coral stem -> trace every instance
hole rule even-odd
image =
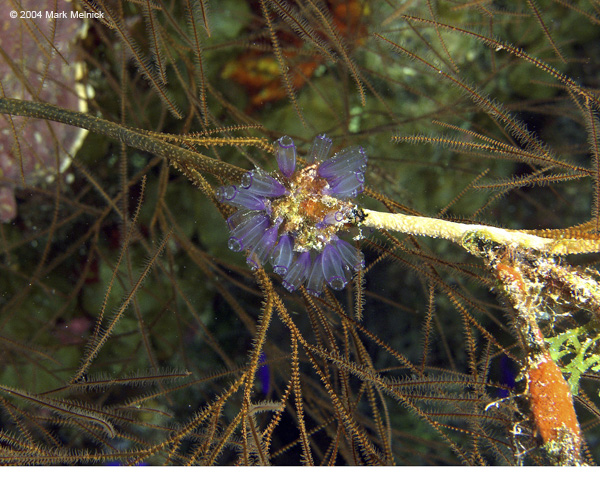
[[[539,236],[524,232],[477,224],[463,224],[435,218],[412,216],[399,213],[391,213],[379,212],[365,209],[363,210],[365,217],[362,223],[363,226],[415,235],[446,239],[467,247],[467,242],[474,238],[486,239],[503,245],[549,253],[555,255],[600,252],[600,240],[578,238],[574,239],[567,238],[553,239]]]

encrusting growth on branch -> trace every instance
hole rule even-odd
[[[539,324],[561,309],[562,303],[576,303],[583,309],[597,313],[600,308],[600,286],[587,270],[579,270],[561,261],[557,255],[600,252],[600,240],[592,237],[565,238],[562,231],[542,231],[542,233],[556,238],[538,236],[531,233],[475,224],[457,223],[439,219],[362,210],[360,225],[380,229],[449,240],[462,246],[470,253],[482,258],[497,280],[495,288],[505,296],[514,310],[513,325],[517,332],[525,355],[522,365],[522,374],[526,380],[526,392],[533,423],[549,461],[559,465],[579,465],[583,462],[581,452],[583,439],[574,406],[571,390],[558,365],[552,358]]]
[[[550,462],[559,465],[582,465],[581,449],[583,438],[574,407],[572,392],[557,363],[552,359],[540,325],[562,309],[562,304],[574,300],[580,302],[583,308],[597,309],[598,291],[594,281],[585,270],[579,270],[550,255],[501,245],[488,240],[467,240],[464,245],[469,252],[482,258],[497,280],[495,289],[504,295],[515,312],[512,316],[514,327],[525,355],[523,360],[521,373],[526,380],[525,395],[528,399],[532,420]]]

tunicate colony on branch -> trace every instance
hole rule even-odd
[[[274,142],[279,170],[270,174],[263,170],[256,169],[244,175],[240,185],[221,186],[217,192],[218,201],[239,209],[226,220],[230,228],[229,248],[234,252],[248,251],[247,263],[254,270],[270,261],[274,272],[282,276],[284,288],[292,292],[304,284],[309,293],[319,296],[325,281],[334,291],[343,289],[354,273],[365,267],[364,256],[357,248],[338,236],[356,224],[360,209],[350,201],[363,191],[367,157],[363,147],[349,147],[328,158],[332,142],[326,135],[318,135],[314,140],[304,168],[296,170],[296,148],[292,139],[286,135]]]

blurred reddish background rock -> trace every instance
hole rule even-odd
[[[17,19],[10,18],[8,5],[0,18],[0,45],[3,58],[0,64],[1,93],[4,97],[45,102],[65,108],[83,111],[87,108],[85,89],[79,82],[83,74],[83,66],[77,59],[76,43],[85,35],[87,26],[84,20],[70,17],[73,5],[65,0],[53,1],[21,0]],[[9,222],[15,218],[17,213],[14,189],[25,185],[30,186],[55,180],[57,168],[61,173],[67,169],[71,161],[70,156],[76,152],[85,137],[85,131],[61,124],[19,117],[0,116],[0,222]],[[67,18],[45,18],[53,13],[66,12]],[[32,18],[20,18],[21,11],[25,13]]]

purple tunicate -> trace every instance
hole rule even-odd
[[[331,244],[327,244],[324,248],[322,254],[322,262],[323,272],[325,279],[331,288],[335,290],[340,290],[344,288],[347,283],[343,266],[342,258],[336,249]]]
[[[303,252],[292,265],[284,278],[283,285],[290,292],[292,292],[298,288],[306,279],[310,271],[311,261],[309,252]]]
[[[317,135],[314,140],[312,146],[308,159],[309,162],[317,163],[327,158],[330,149],[333,141],[324,134],[322,135]]]
[[[346,149],[338,153],[331,158],[326,160],[319,165],[318,172],[321,177],[328,179],[334,179],[340,175],[344,175],[351,171],[362,172],[366,170],[367,157],[362,147],[359,146]]]
[[[271,262],[273,265],[273,271],[278,274],[284,276],[288,271],[293,259],[293,242],[291,237],[288,234],[281,236],[271,255]]]
[[[230,216],[226,221],[230,230],[234,229],[242,222],[248,220],[251,216],[256,215],[261,213],[261,212],[242,209],[243,210],[239,210]],[[218,196],[218,191],[217,194]]]
[[[283,136],[275,142],[277,162],[280,170],[284,176],[289,177],[294,173],[296,165],[296,148],[292,139],[288,136]]]
[[[268,365],[264,364],[267,360],[264,352],[261,352],[259,359],[259,367],[256,374],[260,381],[261,385],[261,390],[264,395],[268,394],[270,390],[270,369]]]
[[[252,210],[264,210],[266,207],[266,203],[264,199],[253,194],[246,190],[242,190],[238,189],[235,197],[230,200],[231,203]]]
[[[339,253],[342,260],[347,267],[355,271],[363,269],[365,265],[364,257],[362,253],[354,247],[347,242],[343,240],[339,240],[334,243],[335,247]]]
[[[311,269],[311,270],[306,287],[307,292],[315,296],[319,296],[323,287],[323,283],[325,279],[323,271],[322,262],[322,256],[320,253],[316,258]]]
[[[221,187],[216,191],[217,199],[221,202],[239,206],[252,210],[263,210],[266,208],[266,204],[264,200],[256,196],[245,189],[239,189],[232,185],[225,187]]]
[[[274,246],[277,239],[278,227],[274,226],[267,229],[262,236],[256,245],[255,245],[247,259],[247,263],[250,265],[251,269],[255,270],[265,262]]]
[[[339,224],[345,220],[346,216],[342,210],[330,212],[329,211],[318,225],[325,226],[331,225],[335,225]]]
[[[265,172],[257,169],[253,171],[245,173],[242,178],[241,187],[255,195],[269,197],[276,197],[284,195],[286,192],[285,186]]]
[[[221,187],[215,192],[219,201],[233,206],[239,209],[226,220],[230,230],[229,248],[236,252],[244,250],[248,252],[247,263],[254,270],[270,261],[273,266],[273,271],[283,277],[283,285],[290,293],[305,285],[308,293],[317,296],[321,294],[325,283],[334,290],[344,289],[354,273],[365,268],[364,255],[350,244],[338,238],[336,233],[352,222],[359,209],[348,200],[363,191],[367,157],[362,147],[350,147],[328,158],[332,142],[325,134],[316,137],[307,157],[308,167],[296,173],[296,150],[293,140],[288,136],[281,137],[274,144],[279,170],[272,175],[261,169],[256,169],[243,175],[241,184]],[[316,209],[304,205],[314,203]]]
[[[232,251],[237,252],[255,245],[263,234],[268,225],[269,220],[267,216],[263,214],[257,214],[242,222],[232,231],[231,236],[228,242],[228,246]]]
[[[220,202],[224,202],[230,200],[234,197],[237,191],[236,187],[232,185],[228,185],[230,186],[223,187],[219,187],[216,192],[216,196],[218,201]]]
[[[339,198],[352,198],[356,196],[364,190],[364,175],[360,172],[353,172],[344,176],[343,176],[336,180],[329,183],[329,189],[326,194]]]

